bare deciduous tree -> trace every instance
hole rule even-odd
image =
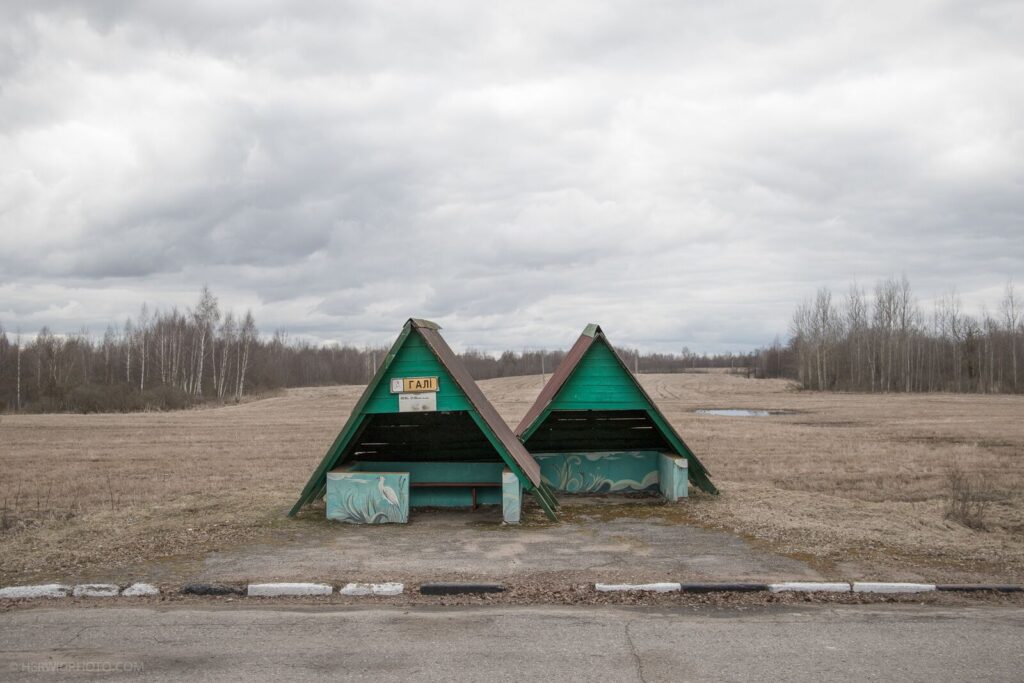
[[[1007,285],[999,321],[983,307],[978,318],[964,313],[959,296],[953,291],[936,300],[929,327],[906,276],[899,278],[890,277],[877,283],[871,302],[855,284],[846,297],[844,315],[835,316],[827,290],[819,290],[813,302],[804,302],[797,307],[791,324],[794,376],[804,387],[875,391],[937,391],[1020,392],[1017,373],[1020,338],[1024,336],[1021,309],[1011,283]]]
[[[218,301],[205,283],[202,288],[199,301],[193,315],[197,338],[196,344],[197,348],[196,358],[197,364],[192,388],[192,392],[198,396],[202,391],[204,364],[207,340],[213,328],[220,316]]]
[[[239,334],[239,369],[237,375],[236,400],[241,399],[244,391],[245,383],[245,376],[249,366],[250,349],[258,334],[254,319],[250,310],[247,310],[243,320]]]
[[[1009,338],[1010,346],[1012,388],[1015,393],[1018,389],[1018,377],[1017,338],[1022,331],[1021,303],[1017,298],[1012,280],[1006,284],[1004,297],[1001,303],[1002,311],[1006,325],[1006,332]]]

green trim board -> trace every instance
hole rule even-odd
[[[590,324],[584,331],[559,365],[517,428],[515,433],[532,453],[552,452],[563,453],[619,449],[624,450],[648,450],[653,448],[687,458],[689,482],[712,495],[718,493],[705,468],[616,353],[598,324]]]
[[[409,319],[374,376],[288,514],[293,517],[304,505],[325,494],[326,473],[349,461],[371,462],[400,460],[403,456],[420,455],[425,459],[501,462],[521,480],[524,489],[532,493],[550,518],[555,519],[555,505],[550,491],[543,485],[539,466],[499,416],[438,332],[439,325],[419,319]],[[437,404],[416,412],[402,412],[400,407],[401,393],[392,393],[390,380],[408,377],[437,377],[439,387],[432,399]],[[457,429],[430,429],[432,425],[457,423]]]

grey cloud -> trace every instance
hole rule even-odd
[[[822,284],[843,291],[854,278],[870,289],[876,278],[905,271],[924,301],[956,285],[970,298],[1024,276],[1024,52],[1016,40],[1024,15],[1017,4],[870,7],[862,4],[542,3],[508,6],[461,3],[365,4],[43,2],[0,8],[0,310],[5,326],[97,327],[135,312],[143,299],[153,306],[189,306],[203,281],[235,308],[253,307],[261,326],[316,340],[384,343],[408,315],[436,317],[455,345],[489,348],[567,345],[585,322],[603,322],[617,343],[665,350],[749,348],[784,333],[794,304]]]

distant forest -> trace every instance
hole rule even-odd
[[[143,305],[138,316],[117,327],[109,326],[99,340],[86,332],[58,336],[45,327],[32,337],[0,328],[0,412],[110,412],[178,409],[208,402],[238,402],[244,397],[290,387],[367,383],[388,351],[388,347],[362,348],[345,345],[318,345],[288,339],[282,331],[261,337],[253,315],[222,311],[217,298],[204,286],[194,309],[151,312]],[[506,351],[496,356],[471,350],[459,355],[475,379],[548,373],[563,359],[564,351]],[[712,367],[748,368],[754,355],[697,355],[684,350],[681,354],[642,354],[627,348],[618,350],[630,367],[643,372],[680,372]]]
[[[837,301],[828,289],[820,289],[814,298],[799,305],[793,317],[788,346],[784,349],[777,345],[759,354],[761,365],[771,359],[778,375],[791,376],[807,389],[879,392],[933,392],[1022,393],[1024,385],[1020,364],[1024,345],[1024,324],[1022,320],[1021,301],[1012,283],[1008,283],[995,311],[983,307],[978,317],[964,313],[959,297],[953,292],[938,299],[929,314],[922,310],[906,277],[885,279],[877,283],[872,296],[855,284]]]
[[[108,327],[100,340],[85,333],[58,336],[45,327],[32,337],[0,328],[0,412],[107,412],[178,409],[208,402],[224,403],[289,387],[368,383],[388,349],[289,340],[281,330],[261,337],[251,311],[239,316],[221,309],[217,298],[204,286],[194,308],[151,313],[144,304],[135,320]],[[788,340],[745,354],[700,355],[683,348],[679,354],[645,353],[621,347],[616,351],[629,367],[639,373],[695,372],[710,368],[728,368],[752,378],[790,378],[806,389],[877,392],[947,392],[1024,393],[1024,323],[1019,296],[1009,283],[995,313],[983,308],[980,316],[967,315],[956,294],[945,295],[927,315],[918,303],[906,278],[880,280],[871,296],[855,284],[839,300],[826,288],[796,308]],[[564,350],[506,352],[496,355],[471,350],[458,354],[475,379],[550,373],[564,357]]]

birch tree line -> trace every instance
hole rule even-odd
[[[45,327],[32,336],[0,326],[0,411],[76,411],[85,412],[176,409],[200,403],[239,401],[245,396],[286,387],[367,383],[385,357],[387,347],[323,346],[292,340],[281,330],[262,338],[252,314],[223,310],[214,294],[204,286],[194,308],[149,311],[147,305],[120,326],[109,326],[99,338],[83,332],[59,335]],[[969,315],[954,291],[942,297],[925,313],[905,277],[880,280],[871,292],[855,284],[839,296],[824,288],[795,309],[788,344],[779,340],[752,354],[696,354],[684,348],[681,354],[642,353],[632,349],[618,349],[619,354],[634,371],[667,373],[726,367],[760,377],[791,377],[807,389],[882,392],[949,391],[953,392],[1024,393],[1024,314],[1021,294],[1008,282],[997,307]],[[564,351],[534,350],[493,355],[472,350],[459,354],[475,379],[551,373],[564,356]]]
[[[259,343],[257,326],[250,310],[238,317],[230,310],[222,312],[215,296],[205,286],[194,309],[150,312],[144,304],[135,320],[129,318],[119,329],[109,325],[100,339],[94,339],[84,330],[77,334],[57,335],[45,326],[31,339],[16,330],[13,335],[0,326],[0,409],[42,411],[78,410],[83,412],[180,408],[205,400],[239,400],[254,388],[251,379],[254,352]]]
[[[324,346],[290,339],[282,330],[262,338],[251,311],[240,315],[222,308],[213,293],[204,286],[194,307],[152,311],[144,304],[137,315],[117,327],[110,325],[99,338],[83,330],[76,334],[54,334],[47,326],[32,336],[0,326],[0,412],[109,412],[180,409],[204,402],[233,402],[248,396],[287,387],[368,383],[387,354],[388,347],[362,347],[334,344]],[[550,375],[564,357],[563,350],[524,350],[491,354],[472,349],[458,354],[475,380],[518,375]],[[752,356],[740,354],[699,355],[684,348],[681,354],[644,353],[623,347],[617,351],[628,366],[638,372],[685,372],[714,367],[744,368],[752,364]]]
[[[928,313],[922,309],[906,276],[878,281],[871,295],[856,283],[838,297],[825,287],[797,307],[790,326],[792,363],[787,369],[803,387],[811,389],[880,392],[917,392],[938,391],[990,393],[1024,393],[1022,301],[1012,282],[1007,284],[995,310],[983,307],[978,315],[967,314],[955,290],[939,298]]]

